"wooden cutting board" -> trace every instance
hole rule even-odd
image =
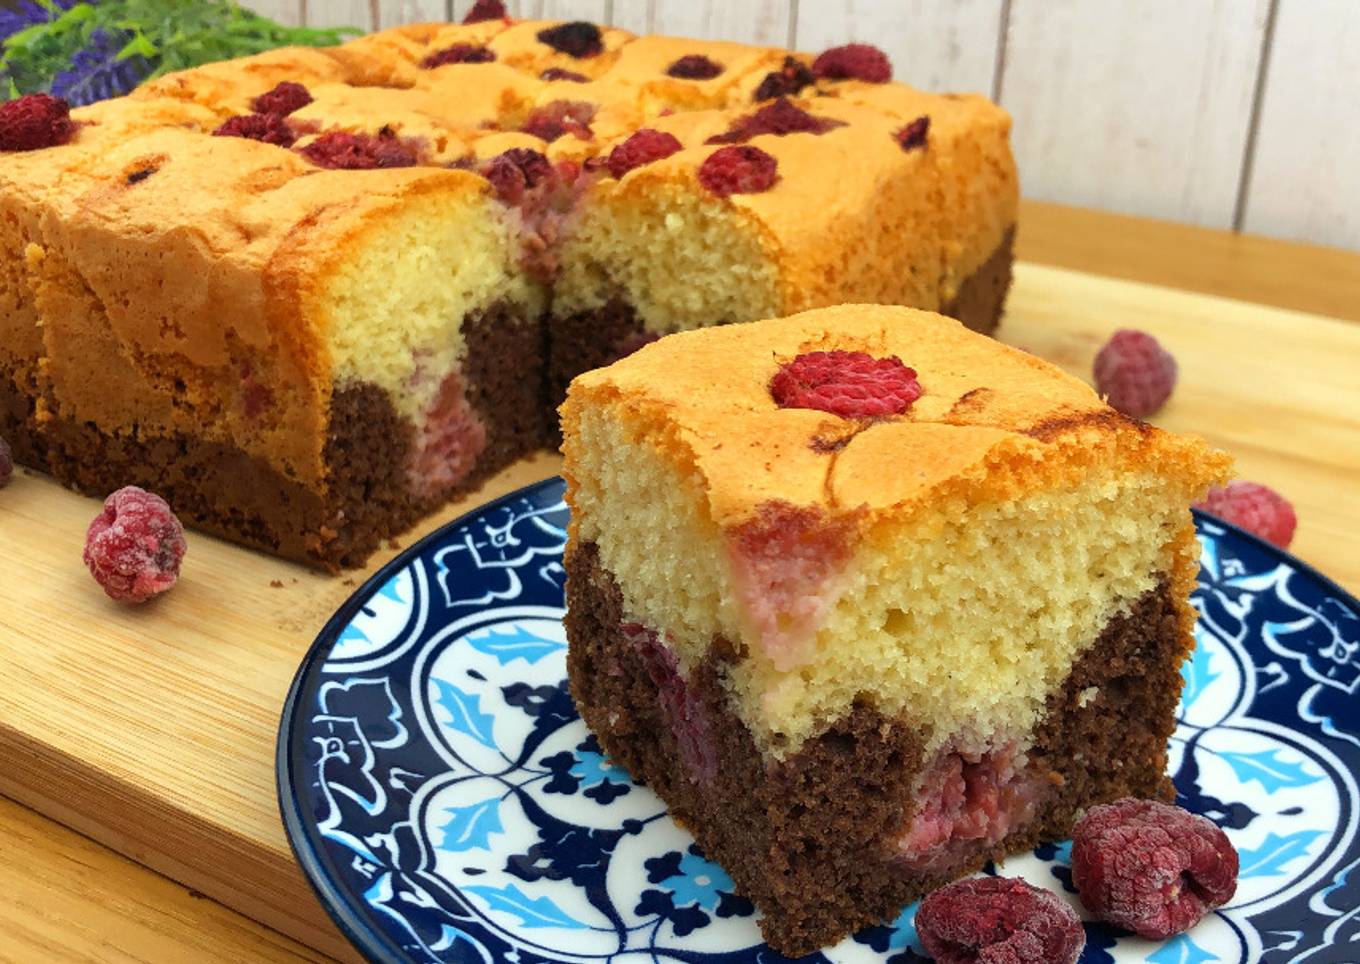
[[[367,571],[337,577],[324,576],[193,533],[180,586],[152,606],[128,609],[104,598],[81,565],[82,534],[99,507],[34,473],[20,472],[0,502],[0,791],[327,954],[358,959],[324,914],[293,861],[277,814],[273,761],[280,706],[296,668],[318,629],[353,589],[396,550],[380,552]],[[1154,332],[1177,357],[1182,377],[1173,400],[1155,421],[1172,430],[1197,432],[1238,456],[1240,475],[1268,483],[1291,497],[1300,518],[1295,552],[1353,592],[1360,591],[1360,324],[1025,264],[1020,266],[1001,336],[1086,378],[1094,352],[1117,326]],[[400,540],[405,543],[476,504],[556,472],[557,459],[547,453],[515,465],[465,503],[449,508]]]

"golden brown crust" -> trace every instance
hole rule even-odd
[[[710,515],[719,525],[732,526],[754,516],[761,505],[777,500],[856,518],[890,514],[898,520],[952,497],[995,502],[1079,477],[1100,460],[1178,480],[1189,498],[1227,471],[1227,458],[1193,437],[1173,435],[1115,413],[1086,385],[1035,356],[988,339],[941,315],[899,307],[851,305],[806,312],[789,318],[681,333],[655,343],[612,365],[578,377],[561,412],[571,463],[572,426],[586,406],[610,406],[673,465],[692,468],[701,476]],[[897,357],[916,371],[925,393],[900,417],[855,423],[817,410],[778,407],[767,387],[781,364],[804,352],[836,349]]]

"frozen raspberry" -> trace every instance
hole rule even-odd
[[[758,102],[783,96],[795,95],[805,87],[815,82],[815,77],[805,64],[790,56],[785,58],[781,68],[766,75],[755,92],[754,100]]]
[[[306,87],[300,83],[285,81],[275,86],[272,90],[260,95],[253,100],[251,106],[256,113],[286,116],[312,103],[313,99]]]
[[[417,151],[385,126],[377,135],[357,134],[335,131],[324,134],[300,150],[306,157],[320,167],[352,170],[414,166],[418,162]]]
[[[507,18],[507,12],[503,0],[477,0],[463,19],[462,24],[471,24],[493,20]]]
[[[276,114],[256,114],[233,116],[213,131],[213,136],[226,136],[246,138],[287,148],[292,146],[296,139],[296,135],[283,116]]]
[[[612,150],[608,158],[608,166],[611,174],[616,178],[621,178],[629,171],[669,156],[681,150],[682,146],[679,140],[671,134],[644,127],[631,135],[627,139]]]
[[[722,65],[703,55],[692,54],[683,56],[668,66],[665,72],[669,76],[681,79],[704,80],[715,78],[721,74],[725,69]]]
[[[1084,906],[1101,919],[1153,940],[1165,939],[1192,927],[1209,911],[1226,903],[1235,894],[1239,856],[1223,831],[1208,819],[1174,806],[1130,797],[1090,809],[1073,829],[1072,876]]]
[[[566,81],[578,83],[583,83],[587,82],[589,78],[582,74],[559,67],[549,67],[541,72],[540,79],[550,82],[557,81]]]
[[[421,67],[428,69],[450,64],[472,64],[492,62],[496,60],[496,54],[485,46],[459,43],[429,54],[421,63]]]
[[[582,101],[557,100],[536,108],[521,126],[521,131],[551,143],[568,132],[583,140],[589,140],[593,136],[589,125],[597,109],[596,105]]]
[[[83,559],[95,579],[114,600],[141,603],[171,588],[177,580],[181,563],[187,549],[182,525],[169,506],[161,497],[134,486],[128,486],[113,493],[106,499],[102,512],[93,521],[88,529]]]
[[[26,95],[0,104],[0,152],[30,151],[66,143],[74,134],[76,126],[69,116],[70,106],[66,100],[39,93]]]
[[[1266,486],[1243,480],[1233,480],[1224,487],[1213,487],[1196,507],[1257,535],[1281,548],[1288,548],[1295,532],[1297,521],[1293,507],[1283,496]]]
[[[930,124],[930,119],[928,115],[922,115],[895,132],[893,136],[905,152],[926,147]]]
[[[903,413],[923,394],[914,370],[904,365],[898,357],[874,358],[864,352],[836,351],[804,353],[780,368],[770,383],[771,396],[780,407],[821,410],[844,418],[869,418]]]
[[[812,72],[816,77],[834,80],[855,79],[873,83],[886,83],[892,79],[891,62],[885,53],[876,47],[865,44],[849,44],[828,49],[816,58],[812,65]]]
[[[499,199],[508,204],[518,204],[523,198],[526,190],[534,188],[553,173],[552,163],[542,153],[525,148],[515,148],[506,151],[487,162],[481,170],[482,175],[490,181]]]
[[[0,436],[0,489],[9,483],[12,477],[14,466],[12,451],[10,445],[4,438]]]
[[[576,21],[561,24],[538,32],[537,39],[541,42],[576,59],[592,58],[604,51],[600,29],[590,22]]]
[[[1097,354],[1094,363],[1094,376],[1097,389],[1116,410],[1133,417],[1144,418],[1159,410],[1171,394],[1177,379],[1177,364],[1171,354],[1164,350],[1153,336],[1137,330],[1119,329]]]
[[[927,952],[940,964],[1074,964],[1085,945],[1085,932],[1073,908],[1052,893],[1036,888],[1017,878],[984,877],[957,881],[933,892],[921,903],[914,920],[917,933]]]
[[[709,138],[707,144],[744,143],[754,137],[765,134],[783,136],[795,133],[809,133],[820,135],[834,128],[844,126],[844,122],[828,118],[819,118],[800,108],[785,98],[781,97],[750,115],[738,118],[727,132]]]
[[[759,193],[770,189],[778,179],[777,162],[773,156],[756,147],[745,145],[722,147],[705,159],[698,169],[699,181],[711,192],[721,197],[744,193]]]

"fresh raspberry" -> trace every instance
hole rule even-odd
[[[681,150],[682,146],[679,140],[671,134],[648,128],[638,130],[611,151],[608,158],[608,166],[611,174],[616,178],[621,178],[629,171],[669,156]]]
[[[1094,363],[1094,376],[1097,389],[1116,410],[1133,417],[1144,418],[1159,410],[1171,394],[1177,379],[1177,365],[1172,355],[1163,349],[1154,337],[1144,332],[1120,328],[1097,354]]]
[[[258,96],[251,103],[252,110],[257,113],[286,116],[312,103],[313,99],[308,89],[300,83],[285,81],[275,86],[272,90]]]
[[[1213,487],[1201,502],[1194,504],[1200,509],[1257,535],[1281,548],[1288,548],[1295,532],[1297,520],[1293,507],[1282,495],[1263,485],[1243,480],[1233,480],[1224,487]]]
[[[756,147],[745,145],[722,147],[705,159],[698,169],[699,180],[709,191],[721,197],[744,193],[759,193],[770,189],[778,179],[777,162],[773,156]]]
[[[597,105],[582,101],[557,100],[536,108],[525,121],[520,130],[548,142],[554,141],[565,134],[570,133],[582,140],[589,140],[593,136],[589,125],[597,110]]]
[[[462,24],[471,24],[499,19],[507,19],[507,13],[503,0],[477,0],[462,20]]]
[[[296,139],[296,135],[285,118],[278,114],[262,114],[257,113],[231,117],[213,132],[213,136],[226,136],[246,138],[286,148],[292,146]]]
[[[537,32],[537,40],[576,59],[583,59],[595,57],[604,51],[600,30],[595,24],[581,21],[563,23]]]
[[[889,58],[882,50],[867,44],[849,44],[828,49],[816,58],[811,66],[815,77],[834,80],[856,79],[872,83],[886,83],[892,79],[892,67]]]
[[[499,200],[511,205],[518,204],[523,198],[526,190],[533,188],[553,174],[553,167],[548,158],[539,152],[524,148],[512,148],[493,158],[483,166],[481,172],[491,183]]]
[[[83,559],[95,579],[114,600],[141,603],[171,588],[177,580],[181,563],[187,548],[182,525],[169,506],[161,497],[134,486],[126,486],[106,498],[102,512],[89,525]]]
[[[795,95],[805,87],[815,82],[815,77],[806,65],[792,56],[787,56],[780,68],[767,74],[755,91],[754,100],[758,102],[778,97]]]
[[[30,151],[66,143],[75,134],[76,126],[69,116],[70,105],[63,99],[40,93],[27,95],[0,104],[0,152]]]
[[[1128,797],[1111,804],[1091,808],[1073,829],[1072,876],[1084,906],[1099,918],[1153,940],[1163,940],[1195,925],[1207,912],[1226,903],[1235,894],[1239,856],[1223,831],[1208,819],[1168,804]]]
[[[406,167],[417,165],[417,150],[396,135],[390,128],[384,127],[377,135],[348,133],[336,131],[324,134],[300,150],[306,157],[320,167],[351,170]]]
[[[875,358],[864,352],[835,351],[803,353],[781,367],[770,382],[769,391],[780,408],[817,409],[845,418],[869,418],[903,413],[924,393],[915,372],[895,356]]]
[[[828,118],[819,118],[800,108],[785,98],[781,97],[757,110],[754,114],[737,118],[727,132],[708,138],[708,144],[744,143],[754,137],[764,134],[783,136],[795,133],[809,133],[820,135],[834,128],[844,126],[844,122]]]
[[[930,119],[928,115],[922,115],[898,130],[892,135],[904,151],[908,151],[925,147],[927,143],[930,124]]]
[[[927,952],[940,964],[1074,964],[1085,945],[1085,932],[1077,915],[1070,906],[1054,894],[1031,886],[1019,878],[986,877],[961,880],[934,891],[922,902],[914,918],[917,934]]]
[[[496,53],[484,46],[458,43],[430,54],[421,63],[421,67],[428,69],[450,64],[472,64],[492,62],[496,60]]]
[[[724,66],[706,56],[698,54],[692,54],[681,57],[668,66],[665,72],[668,76],[681,79],[704,80],[715,78],[724,72]]]
[[[566,81],[578,83],[587,83],[589,78],[582,74],[559,67],[549,67],[541,72],[540,79],[548,82],[559,81]]]
[[[0,436],[0,488],[6,486],[11,480],[13,473],[14,465],[11,447],[4,438]]]

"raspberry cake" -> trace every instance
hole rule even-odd
[[[567,562],[569,682],[582,714],[612,758],[654,789],[764,913],[762,929],[776,950],[797,956],[895,914],[903,904],[991,859],[1065,837],[1082,807],[1126,796],[1169,797],[1165,754],[1194,618],[1187,601],[1199,559],[1189,504],[1228,471],[1227,458],[1194,438],[1172,435],[1117,413],[1084,385],[1034,356],[999,344],[934,313],[885,306],[841,306],[774,320],[676,334],[574,380],[561,413],[572,525]]]
[[[753,319],[844,301],[883,301],[943,310],[984,331],[996,325],[1009,279],[1017,190],[1005,112],[978,96],[925,94],[892,82],[885,57],[847,47],[816,57],[736,44],[647,36],[589,24],[493,18],[474,23],[409,25],[322,50],[288,48],[157,78],[127,97],[76,110],[38,96],[0,106],[0,433],[14,440],[17,459],[97,496],[131,483],[161,491],[188,522],[271,552],[327,567],[360,563],[381,541],[524,452],[553,442],[556,406],[571,378],[666,332]]]

